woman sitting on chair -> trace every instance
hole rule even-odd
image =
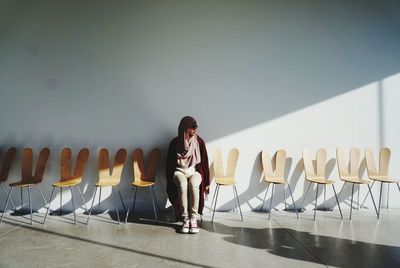
[[[166,170],[167,188],[168,198],[174,207],[176,219],[183,219],[183,224],[181,230],[182,233],[198,233],[199,231],[197,220],[199,214],[202,214],[204,203],[204,193],[208,194],[210,182],[207,152],[205,142],[196,133],[198,125],[195,119],[189,116],[187,116],[181,119],[178,130],[178,137],[174,138],[170,143],[168,151]],[[187,200],[189,195],[190,201]]]

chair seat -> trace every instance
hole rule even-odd
[[[367,184],[372,182],[369,180],[361,179],[357,177],[341,177],[341,180],[346,182],[360,184]]]
[[[52,184],[52,186],[57,187],[68,187],[78,185],[81,181],[81,179],[72,179],[70,180],[63,181],[59,181],[57,182]]]
[[[10,183],[9,186],[14,187],[25,187],[35,185],[39,183],[35,182],[28,182],[20,181],[18,182]]]
[[[334,184],[335,182],[335,181],[321,177],[315,177],[311,178],[307,178],[308,181],[321,184]]]
[[[152,182],[151,182],[139,180],[137,181],[132,182],[132,185],[138,187],[147,187],[152,186],[156,183]]]
[[[287,184],[287,182],[284,178],[280,177],[266,177],[265,180],[267,183],[282,184]]]
[[[104,181],[100,181],[95,184],[95,186],[100,187],[112,187],[118,185],[119,185],[120,181],[121,180],[102,180]]]
[[[228,177],[222,177],[220,178],[215,178],[215,180],[216,184],[223,185],[235,185],[235,181],[234,178]]]
[[[370,176],[370,179],[373,180],[382,182],[391,183],[400,183],[400,180],[398,180],[390,179],[389,177],[385,176]]]

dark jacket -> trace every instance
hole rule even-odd
[[[182,207],[179,202],[178,193],[178,186],[173,182],[174,174],[175,170],[177,166],[177,157],[178,137],[175,137],[170,143],[168,151],[166,168],[167,190],[168,197],[175,210],[175,215],[177,220],[181,219],[182,215]],[[202,215],[203,210],[204,206],[204,192],[206,187],[210,185],[210,181],[208,159],[205,143],[201,137],[197,136],[198,141],[200,150],[201,162],[196,165],[196,171],[200,174],[202,178],[202,182],[199,188],[200,194],[199,202],[198,213]]]

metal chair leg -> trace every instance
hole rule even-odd
[[[32,208],[31,195],[30,190],[30,186],[28,186],[28,197],[29,201],[30,217],[30,224],[33,225],[33,221]]]
[[[361,205],[361,209],[363,207],[367,197],[370,192],[368,192],[365,197]],[[373,186],[375,182],[375,181],[373,181],[371,186],[371,190]]]
[[[213,206],[213,205],[217,190],[218,186],[217,184],[216,186],[213,197],[212,202],[210,206],[209,214],[212,210]]]
[[[150,187],[153,193],[153,195],[155,199],[155,203],[159,213],[161,213],[161,211],[158,201],[154,188],[154,186],[152,186]]]
[[[216,207],[217,202],[219,191],[220,185],[218,183],[216,190],[216,197],[214,205],[213,213],[211,221],[212,223],[214,218]]]
[[[117,199],[115,195],[116,195],[115,190],[113,185],[112,189],[112,193],[111,194],[113,198],[114,204],[115,209],[116,211],[118,222],[119,225],[120,223],[119,208],[118,206]]]
[[[303,208],[303,204],[307,195],[312,184],[310,181],[309,186],[307,189],[306,193],[303,198],[302,202],[299,208],[301,211]]]
[[[316,218],[317,204],[318,193],[319,183],[317,183],[316,195],[315,202],[314,217],[314,222]]]
[[[352,189],[351,202],[350,211],[350,215],[349,219],[351,220],[352,215],[353,203],[354,188],[354,183],[352,183]]]
[[[347,182],[345,180],[344,184],[343,184],[338,196],[338,199],[340,199],[340,197]],[[332,209],[334,209],[335,205],[334,205]]]
[[[87,225],[89,221],[90,217],[93,207],[97,191],[97,188],[99,187],[95,186],[95,190],[93,195],[92,200],[91,208],[90,208],[86,224]]]
[[[158,221],[158,216],[157,218],[156,207],[154,197],[152,191],[152,189],[150,189],[150,191],[152,202],[154,213],[156,221],[157,223]]]
[[[98,214],[100,214],[101,200],[102,187],[100,187],[99,191],[99,195],[98,210]]]
[[[324,201],[323,206],[325,212],[326,210],[326,203],[325,205],[326,201],[326,184],[324,184]]]
[[[298,214],[298,211],[296,207],[292,192],[289,183],[288,186],[289,191],[293,204],[296,214],[298,220],[299,217]]]
[[[340,197],[345,186],[347,182],[345,180],[344,184],[343,184],[338,196],[338,199],[340,199]]]
[[[122,195],[120,191],[119,186],[118,187],[118,192],[122,205],[125,212],[126,214],[127,212],[122,196]]]
[[[284,199],[285,210],[287,211],[287,207],[286,196],[285,187],[283,187],[283,191]]]
[[[48,204],[47,201],[44,196],[41,190],[38,185],[37,183],[36,185],[35,185],[37,189],[40,194],[42,199],[47,207]]]
[[[360,188],[360,184],[358,184],[358,190],[357,203],[357,210],[359,210],[359,202]]]
[[[390,185],[388,182],[387,187],[387,207],[385,208],[389,209],[389,197],[390,189]]]
[[[133,204],[133,209],[132,213],[134,214],[134,207],[136,199],[137,187],[134,188],[136,189],[132,189],[131,197],[130,199],[129,206],[127,210],[126,219],[125,217],[125,222],[126,224],[129,216],[129,213],[131,209],[131,208]]]
[[[73,212],[74,220],[74,224],[77,224],[76,217],[75,206],[74,202],[73,193],[72,186],[68,187],[70,188],[71,195],[71,199]]]
[[[54,192],[55,188],[53,185],[53,187],[50,198],[46,212],[43,223],[44,224],[46,220],[48,213],[50,209],[51,202]]]
[[[60,189],[60,202],[59,215],[62,216],[62,190],[63,190],[61,186]]]
[[[234,186],[235,191],[238,205],[239,210],[241,218],[242,223],[243,221],[243,217],[241,208],[240,203],[239,197],[238,195],[236,186]]]
[[[237,211],[237,205],[236,198],[232,199],[234,200],[234,204],[233,211],[235,214]],[[236,196],[235,193],[235,191],[233,186],[232,184],[232,189],[234,197]]]
[[[380,193],[379,199],[378,212],[378,219],[380,218],[380,214],[381,202],[382,196],[383,182],[381,182]]]
[[[269,213],[268,220],[270,220],[271,215],[272,205],[274,193],[275,184],[273,184],[272,187],[272,193],[270,203],[269,209]]]
[[[333,189],[337,203],[339,210],[339,211],[341,215],[341,219],[343,219],[343,216],[342,211],[340,207],[339,201],[335,188],[333,184],[332,185]]]
[[[10,199],[11,194],[13,189],[13,187],[10,187],[9,193],[8,193],[5,205],[4,206],[0,220],[0,224],[3,220],[4,214],[6,211],[8,203]]]
[[[375,210],[378,218],[379,220],[378,212],[375,201],[374,200],[371,190],[371,188],[369,184],[367,184],[368,188],[369,191],[372,199]]]
[[[1,186],[6,196],[7,196],[8,193],[7,192],[3,184],[4,183],[0,183]],[[17,210],[15,205],[11,199],[10,198],[10,202],[13,206],[15,212]]]
[[[85,208],[86,213],[89,213],[89,211],[87,207],[86,202],[84,199],[82,192],[79,186],[80,185],[76,185],[79,193],[83,202],[83,205]]]
[[[262,211],[265,201],[269,188],[270,184],[269,182],[266,190],[266,193],[265,193],[262,205],[260,209],[260,213]]]
[[[23,202],[23,189],[24,188],[20,187],[20,192],[21,206],[21,214],[19,215],[23,216],[24,203]]]

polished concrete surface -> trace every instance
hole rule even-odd
[[[341,221],[337,210],[330,212],[317,211],[317,221],[313,221],[313,210],[308,210],[299,214],[299,221],[294,213],[274,210],[270,221],[267,220],[268,213],[244,212],[244,223],[240,222],[240,215],[232,212],[220,212],[215,215],[214,223],[210,222],[211,214],[205,213],[200,234],[179,234],[179,223],[164,221],[155,222],[151,215],[136,215],[126,224],[117,224],[115,215],[105,213],[93,216],[88,225],[81,224],[87,219],[85,215],[78,215],[78,225],[72,225],[72,214],[60,216],[49,216],[45,225],[40,224],[44,215],[35,213],[33,226],[29,225],[29,215],[21,216],[6,214],[6,218],[0,226],[0,267],[155,267],[229,267],[389,267],[400,267],[400,209],[381,210],[381,219],[377,220],[375,213],[372,209],[353,211],[353,218],[350,222],[348,218],[349,210],[344,210],[345,219]]]

